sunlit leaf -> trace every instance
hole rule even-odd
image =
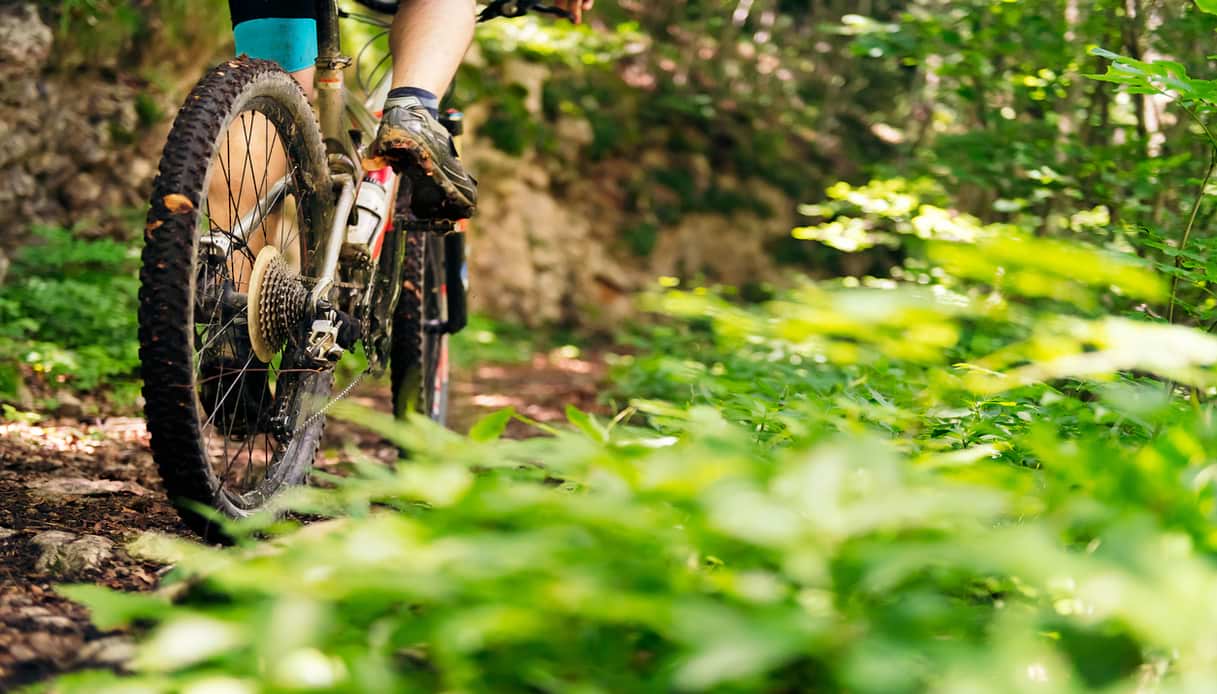
[[[473,441],[484,442],[496,440],[503,434],[507,425],[515,415],[515,407],[507,407],[487,415],[478,420],[469,431],[469,436]]]

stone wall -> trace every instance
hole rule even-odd
[[[473,148],[469,156],[481,183],[481,202],[471,233],[471,301],[475,309],[496,316],[506,316],[529,325],[562,324],[606,331],[636,312],[635,291],[653,286],[661,276],[694,277],[736,286],[757,281],[779,282],[780,272],[766,248],[773,240],[787,236],[794,225],[794,203],[779,191],[760,183],[740,184],[723,175],[721,184],[742,187],[776,212],[768,217],[750,212],[723,214],[698,213],[685,215],[676,225],[659,230],[656,246],[646,258],[634,255],[620,242],[620,231],[632,221],[623,210],[622,184],[632,162],[603,162],[576,180],[556,184],[547,164],[530,158],[516,159],[491,149]]]
[[[483,106],[473,105],[467,112],[466,155],[480,183],[479,213],[472,226],[471,299],[474,308],[494,316],[506,316],[529,325],[562,324],[599,330],[609,329],[637,311],[635,292],[653,286],[660,276],[691,278],[737,286],[756,281],[779,282],[782,274],[767,248],[776,240],[787,237],[796,223],[797,202],[775,188],[758,181],[740,181],[728,172],[715,171],[704,156],[685,162],[699,188],[731,191],[760,202],[756,207],[773,211],[767,216],[748,211],[684,214],[677,223],[658,230],[654,248],[644,258],[631,253],[621,239],[621,231],[638,222],[627,213],[627,182],[640,177],[646,169],[672,169],[671,155],[663,151],[640,152],[636,160],[607,161],[588,166],[577,153],[592,140],[591,127],[585,121],[567,117],[555,124],[559,150],[543,158],[533,154],[517,158],[505,155],[477,138],[478,124],[488,116]],[[497,68],[501,79],[526,89],[525,106],[537,117],[541,116],[541,90],[547,73],[535,64],[515,60]],[[479,61],[475,50],[469,60]]]
[[[150,128],[141,122],[135,105],[139,87],[118,79],[91,74],[73,75],[57,73],[50,68],[54,40],[51,28],[33,3],[0,4],[0,249],[9,249],[23,239],[32,224],[51,224],[74,228],[82,235],[131,235],[131,210],[143,206],[154,172],[159,143],[164,137],[166,126]]]

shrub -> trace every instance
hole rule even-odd
[[[89,391],[104,383],[115,384],[125,391],[138,372],[137,305],[138,279],[136,275],[139,248],[127,243],[109,240],[85,240],[74,237],[69,230],[36,226],[34,240],[14,253],[9,282],[0,288],[0,374],[10,374],[0,377],[0,398],[15,399],[22,369],[34,373],[42,383],[56,387],[61,384],[79,391]]]
[[[635,398],[624,416],[607,423],[572,409],[568,425],[526,442],[498,440],[512,411],[487,416],[466,436],[339,405],[338,409],[415,452],[391,470],[370,463],[329,489],[298,489],[284,504],[305,513],[343,519],[305,529],[266,516],[233,528],[241,544],[227,551],[162,537],[144,538],[133,550],[171,560],[183,599],[118,594],[90,585],[63,589],[90,607],[99,626],[150,624],[131,679],[89,672],[59,680],[63,692],[227,686],[234,691],[849,691],[878,693],[940,691],[1182,691],[1217,674],[1207,637],[1217,537],[1210,530],[1214,488],[1205,452],[1217,438],[1205,413],[1168,398],[1148,374],[1173,377],[1212,393],[1217,339],[1186,328],[1088,316],[998,279],[1013,271],[1046,272],[1058,250],[1078,262],[1115,268],[1073,278],[1071,292],[1094,296],[1111,290],[1154,300],[1165,291],[1151,270],[1091,248],[1016,237],[991,244],[955,243],[944,257],[973,273],[931,286],[893,282],[867,288],[815,283],[751,309],[705,291],[667,292],[656,299],[669,324],[642,336],[653,350],[618,363],[619,389]],[[253,543],[256,531],[272,535],[269,546]],[[999,258],[1006,268],[981,277]]]

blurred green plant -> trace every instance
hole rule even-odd
[[[1203,587],[1216,579],[1217,533],[1212,532],[1217,486],[1207,452],[1217,440],[1209,401],[1171,399],[1160,379],[1190,383],[1206,398],[1217,391],[1217,339],[1190,328],[1103,317],[1093,309],[1113,290],[1140,300],[1159,300],[1166,290],[1153,269],[1098,249],[1054,240],[1019,237],[945,242],[962,274],[929,281],[809,283],[760,306],[735,303],[709,290],[663,291],[652,304],[667,317],[615,365],[619,393],[631,398],[630,408],[609,422],[571,409],[566,427],[542,426],[545,436],[525,441],[500,440],[512,409],[486,416],[466,436],[344,405],[334,408],[414,453],[391,470],[367,461],[352,478],[326,478],[333,488],[297,488],[283,507],[337,521],[305,527],[268,515],[231,527],[239,546],[224,550],[159,536],[143,537],[129,551],[173,563],[176,601],[79,585],[62,591],[89,606],[100,628],[146,624],[132,676],[85,672],[59,679],[59,692],[164,691],[223,685],[235,691],[685,691],[1026,692],[1194,691],[1217,674],[1207,635],[1211,611]],[[1059,256],[1091,271],[1055,279],[1092,298],[1073,308],[1032,283],[999,281],[1022,267],[1047,272]]]
[[[63,68],[119,67],[133,71],[159,58],[170,57],[178,59],[197,53],[200,46],[206,52],[223,40],[228,30],[227,4],[218,0],[137,0],[133,2],[114,0],[57,0],[45,3],[57,19],[55,61]]]
[[[77,238],[71,231],[58,228],[34,227],[34,240],[15,251],[7,283],[0,287],[0,398],[17,402],[26,373],[46,388],[65,387],[86,392],[104,384],[112,386],[113,394],[126,405],[133,401],[139,361],[137,333],[138,245],[105,239],[89,240]]]
[[[534,354],[557,344],[555,335],[549,330],[530,329],[520,325],[495,320],[484,315],[474,314],[465,329],[451,338],[451,356],[457,368],[470,369],[482,364],[515,364],[528,362]]]

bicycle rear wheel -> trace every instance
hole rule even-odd
[[[140,290],[140,339],[146,413],[153,454],[168,492],[188,524],[205,536],[216,535],[216,528],[192,506],[209,506],[234,519],[260,511],[283,488],[303,481],[314,459],[324,422],[322,410],[332,388],[332,370],[319,368],[304,356],[302,297],[326,222],[331,193],[324,149],[314,114],[296,82],[273,63],[241,57],[218,66],[196,86],[177,117],[162,156],[146,227]],[[251,343],[249,316],[262,328]],[[248,311],[252,292],[256,313]]]

